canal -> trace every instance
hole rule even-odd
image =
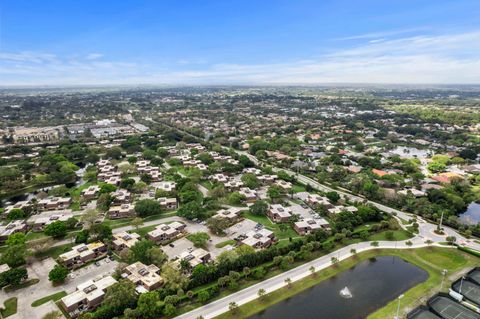
[[[354,267],[273,306],[249,318],[252,319],[289,319],[293,318],[312,319],[358,319],[365,318],[371,313],[385,305],[396,298],[401,294],[419,283],[424,281],[429,277],[427,272],[397,257],[383,256],[361,262]],[[347,286],[351,293],[351,298],[342,297],[339,292]]]

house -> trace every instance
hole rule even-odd
[[[224,183],[225,188],[230,191],[232,191],[240,189],[244,185],[242,181],[238,181],[231,179],[233,180],[227,181],[229,182]]]
[[[121,204],[130,203],[132,199],[131,193],[127,190],[123,189],[117,189],[117,190],[111,193],[110,195],[113,199],[113,203],[116,204]]]
[[[349,212],[353,213],[359,210],[354,206],[343,206],[339,205],[341,206],[336,206],[327,210],[331,214],[338,214],[342,212]]]
[[[111,176],[104,180],[105,183],[117,186],[121,183],[121,179],[120,176]]]
[[[237,239],[241,245],[247,245],[255,249],[262,249],[267,248],[275,242],[275,237],[273,232],[263,227],[261,228],[256,228],[250,231],[243,235],[240,235]]]
[[[260,175],[261,174],[261,170],[257,168],[253,167],[243,168],[243,173],[249,173],[257,175]]]
[[[223,184],[227,183],[228,179],[229,178],[225,175],[220,173],[218,174],[214,174],[209,178],[215,182],[217,182]]]
[[[63,264],[66,267],[70,269],[79,267],[90,261],[100,258],[105,256],[107,252],[107,246],[101,242],[95,242],[88,244],[82,244],[75,246],[69,251],[60,255],[59,258],[59,262]]]
[[[84,200],[91,200],[95,198],[96,198],[100,191],[100,187],[97,185],[93,185],[89,187],[83,190],[82,190],[81,194]]]
[[[124,249],[129,249],[133,246],[139,241],[141,236],[136,233],[129,233],[125,231],[119,233],[113,234],[113,239],[112,243],[115,250],[120,251]]]
[[[172,181],[162,181],[164,182],[160,182],[157,186],[156,189],[159,190],[166,192],[170,192],[174,191],[176,187],[176,183]]]
[[[376,169],[372,169],[372,173],[380,177],[382,177],[389,174],[389,172],[382,170]]]
[[[210,261],[211,257],[211,256],[209,252],[201,248],[190,248],[180,254],[179,256],[180,260],[182,260],[187,261],[190,265],[191,268],[193,268],[200,264],[205,264]]]
[[[147,233],[146,237],[150,240],[157,242],[164,242],[169,241],[175,238],[181,234],[186,227],[186,225],[180,222],[173,222],[169,224],[163,224],[159,225],[153,230]]]
[[[242,187],[241,189],[240,187],[239,193],[244,196],[245,196],[247,204],[248,203],[254,203],[257,199],[257,192],[247,187]]]
[[[317,208],[323,206],[327,208],[332,208],[333,206],[328,199],[328,198],[320,196],[321,195],[315,194],[310,194],[310,192],[307,196],[306,200],[305,200],[307,204],[313,207]]]
[[[288,222],[291,216],[291,212],[289,208],[285,207],[280,204],[272,204],[267,211],[267,216],[275,222],[280,223]]]
[[[228,221],[228,222],[232,224],[237,222],[240,216],[240,210],[237,208],[232,208],[234,207],[227,209],[222,209],[217,212],[212,218],[220,219],[224,219]]]
[[[410,188],[412,189],[406,189],[399,191],[398,190],[398,194],[404,195],[405,196],[409,194],[413,195],[415,197],[422,197],[427,195],[428,194],[424,191],[418,190],[414,188]]]
[[[76,318],[81,314],[88,311],[92,311],[100,305],[104,298],[107,288],[118,282],[113,277],[107,276],[96,281],[92,280],[89,280],[77,286],[76,291],[62,298],[59,303],[62,307],[72,318]]]
[[[175,197],[171,198],[161,197],[157,199],[163,209],[168,210],[174,210],[178,208],[178,205],[177,200]]]
[[[316,231],[320,229],[329,229],[330,227],[328,221],[322,218],[316,219],[310,218],[308,218],[297,222],[295,222],[293,227],[296,232],[300,235],[304,235],[309,234]]]
[[[130,281],[136,285],[136,291],[139,293],[143,293],[155,290],[159,288],[163,285],[164,281],[160,274],[160,269],[155,265],[151,265],[147,266],[140,262],[136,262],[124,268],[124,273],[122,274],[122,278],[125,278]]]
[[[133,204],[127,203],[128,204],[123,204],[110,207],[107,213],[109,219],[110,219],[131,218],[136,216],[135,208]]]
[[[445,173],[441,173],[435,176],[433,176],[430,178],[440,183],[449,184],[454,180],[459,180],[464,178],[460,175],[456,173],[451,172],[447,172]]]
[[[4,226],[0,226],[0,242],[3,242],[8,239],[9,236],[16,233],[21,232],[25,233],[26,232],[28,228],[26,223],[22,220],[14,220]]]
[[[257,177],[259,181],[260,181],[264,184],[270,184],[272,183],[278,178],[277,175],[261,175]]]
[[[73,200],[69,197],[62,198],[58,197],[49,197],[38,201],[37,206],[38,210],[42,211],[51,210],[56,210],[65,209],[69,207],[72,201]]]
[[[31,218],[32,222],[28,222],[31,223],[32,231],[37,232],[43,231],[46,226],[51,224],[57,221],[61,221],[65,222],[69,219],[73,217],[74,217],[73,213],[69,213],[65,212],[65,213],[50,215],[46,215],[42,214],[42,215],[35,216]]]
[[[6,206],[2,214],[2,218],[7,218],[8,215],[12,209],[20,209],[24,211],[25,212],[29,212],[32,207],[32,203],[29,201],[19,201],[12,205]]]

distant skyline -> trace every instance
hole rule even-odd
[[[332,83],[429,84],[480,84],[480,1],[476,0],[370,0],[354,1],[272,0],[196,1],[192,0],[172,1],[95,0],[67,1],[51,0],[45,1],[4,0],[0,2],[0,86],[125,85],[274,85],[278,84],[309,85]]]

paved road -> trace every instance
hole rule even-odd
[[[178,319],[195,319],[201,316],[206,319],[215,317],[229,310],[229,303],[234,302],[240,305],[247,303],[257,298],[259,289],[263,289],[268,293],[276,290],[286,285],[285,279],[289,278],[293,281],[299,280],[307,276],[311,273],[309,269],[313,266],[317,272],[331,265],[331,258],[335,256],[338,260],[342,260],[352,256],[350,251],[353,247],[358,252],[375,249],[370,242],[364,242],[345,247],[286,272],[218,300],[184,314],[176,317]],[[289,174],[295,176],[300,183],[308,185],[317,190],[324,191],[335,191],[345,198],[358,202],[366,202],[375,206],[385,212],[407,221],[416,217],[419,224],[419,234],[410,240],[411,246],[406,245],[407,241],[391,242],[379,242],[378,248],[396,249],[419,248],[428,246],[425,241],[430,240],[436,245],[446,240],[446,236],[455,236],[457,239],[457,243],[480,251],[480,245],[474,241],[467,239],[449,227],[444,227],[445,235],[439,235],[434,232],[437,226],[421,218],[398,210],[337,189],[333,189],[301,174],[298,174],[290,170],[274,167],[274,171],[283,170]],[[244,151],[234,150],[238,154],[247,156],[258,167],[261,163],[256,157]],[[192,136],[190,133],[180,130],[185,133]],[[400,224],[405,227],[401,222]]]

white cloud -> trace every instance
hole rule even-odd
[[[95,60],[103,57],[103,54],[99,53],[92,53],[88,54],[85,58],[85,59],[90,60]]]
[[[391,39],[368,39],[361,45],[340,50],[306,60],[301,60],[270,64],[240,64],[232,63],[202,64],[203,60],[181,60],[167,69],[158,65],[115,61],[92,59],[61,59],[51,54],[17,53],[0,53],[0,85],[19,84],[49,84],[53,85],[66,84],[137,84],[141,83],[164,84],[312,84],[327,83],[480,83],[480,31],[455,34],[430,36],[416,36]]]

